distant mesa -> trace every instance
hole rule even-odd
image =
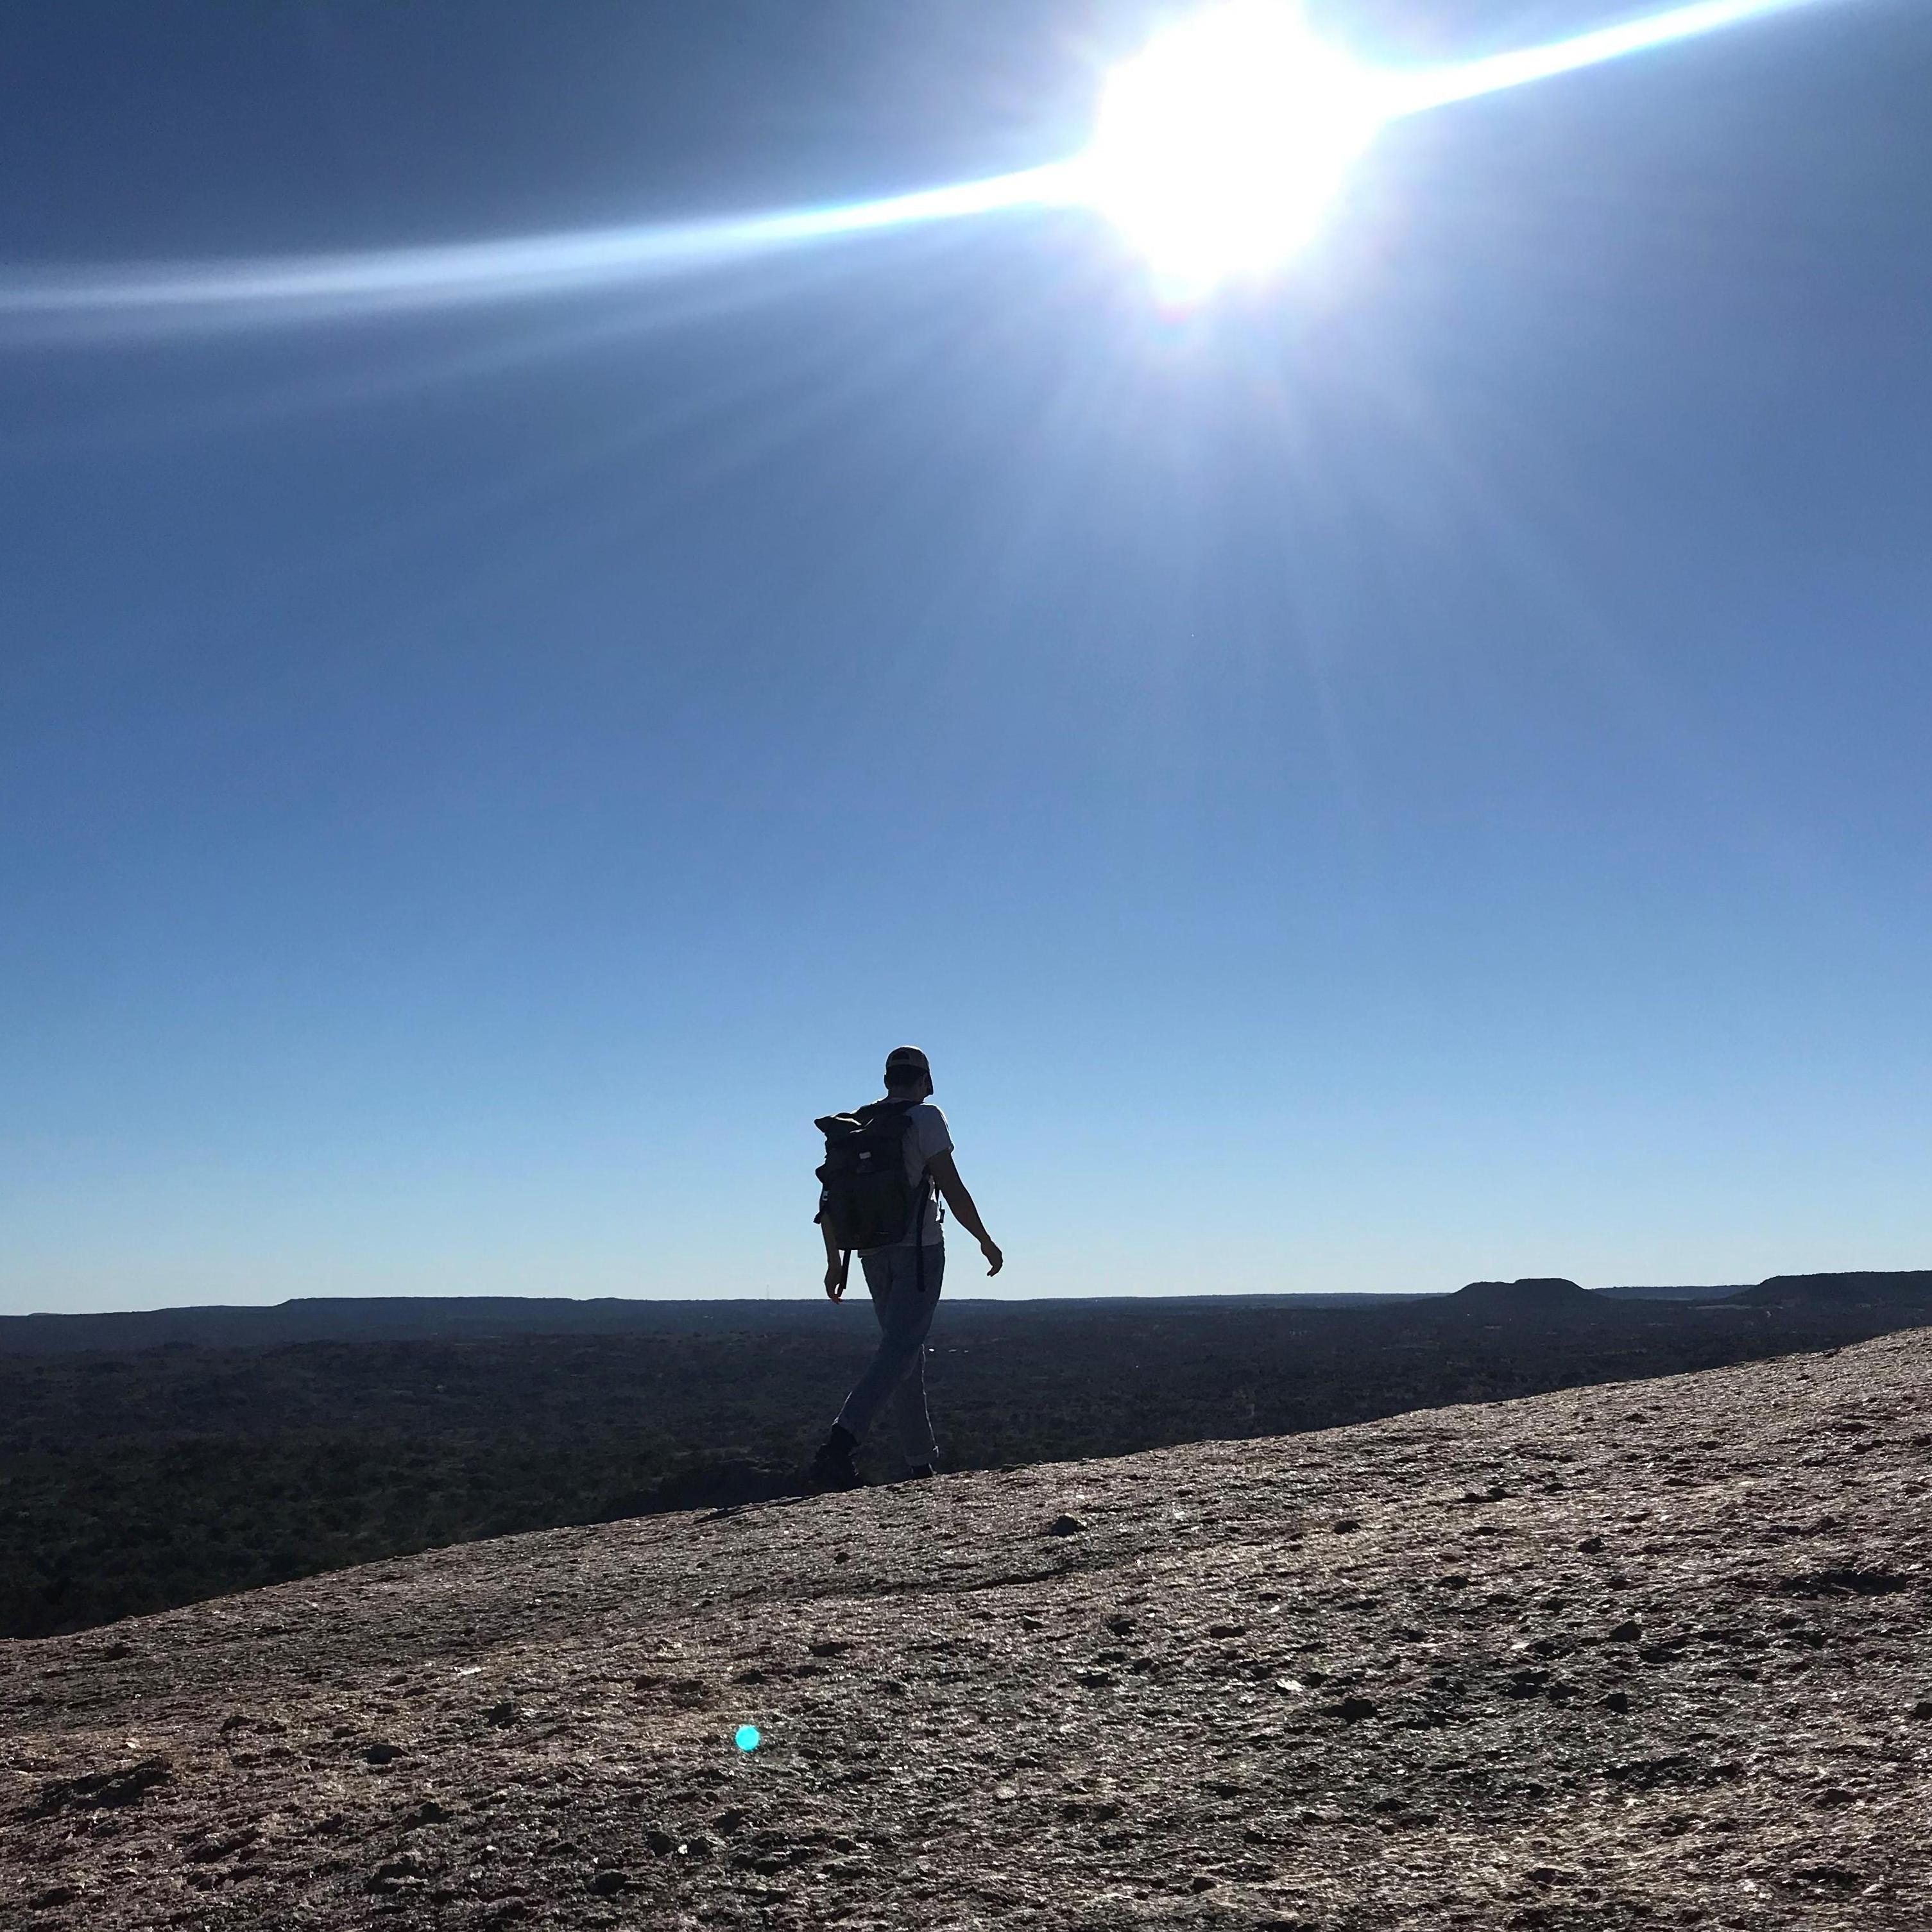
[[[1868,1306],[1932,1309],[1932,1270],[1894,1271],[1862,1271],[1774,1276],[1732,1298],[1739,1304],[1754,1306],[1834,1308]]]
[[[1581,1313],[1592,1306],[1592,1297],[1576,1282],[1564,1278],[1532,1277],[1511,1281],[1482,1281],[1471,1282],[1447,1298],[1450,1303],[1475,1310],[1519,1313]]]

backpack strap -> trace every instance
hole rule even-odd
[[[923,1223],[927,1190],[929,1178],[922,1167],[919,1185],[916,1194],[912,1222],[915,1256],[916,1293],[922,1298],[926,1286],[924,1257]]]

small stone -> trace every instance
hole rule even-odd
[[[1606,1694],[1600,1701],[1603,1707],[1613,1712],[1622,1713],[1628,1711],[1630,1707],[1630,1699],[1627,1693],[1619,1690],[1614,1690]]]
[[[372,1765],[380,1766],[388,1764],[406,1754],[404,1748],[389,1742],[379,1742],[368,1744],[362,1753],[364,1760]]]
[[[749,1822],[748,1814],[742,1810],[734,1808],[723,1812],[711,1821],[712,1828],[724,1836],[730,1836]]]
[[[484,1714],[485,1723],[494,1726],[507,1728],[515,1725],[520,1721],[520,1714],[513,1702],[504,1701],[490,1707]]]
[[[368,1880],[366,1888],[373,1892],[392,1892],[404,1889],[422,1878],[424,1868],[412,1853],[405,1852],[377,1866]]]
[[[612,1896],[626,1890],[629,1882],[627,1874],[621,1870],[610,1868],[598,1871],[589,1882],[588,1888],[594,1895]]]
[[[1105,1618],[1105,1627],[1114,1635],[1124,1636],[1132,1634],[1137,1628],[1134,1618],[1123,1613],[1117,1613]]]
[[[1210,1625],[1207,1634],[1210,1638],[1220,1639],[1238,1638],[1246,1635],[1246,1627],[1238,1624],[1223,1623]]]
[[[1600,1536],[1593,1534],[1582,1540],[1576,1547],[1582,1553],[1597,1553],[1604,1548],[1604,1540]]]
[[[1372,1700],[1358,1696],[1344,1697],[1337,1705],[1328,1708],[1324,1714],[1332,1715],[1346,1723],[1354,1723],[1378,1715],[1378,1708]]]
[[[1635,1641],[1642,1636],[1644,1626],[1636,1619],[1627,1619],[1612,1627],[1607,1634],[1607,1641],[1620,1642]]]
[[[1910,1714],[1915,1720],[1932,1720],[1932,1698],[1919,1698],[1913,1705]]]
[[[1361,1526],[1359,1520],[1350,1517],[1340,1517],[1333,1520],[1330,1527],[1334,1534],[1348,1534],[1359,1531]]]
[[[995,1787],[993,1795],[995,1802],[1003,1803],[1013,1802],[1019,1796],[1016,1788],[1009,1784],[1002,1784]]]
[[[1052,1536],[1066,1536],[1083,1532],[1088,1527],[1084,1520],[1070,1514],[1063,1514],[1057,1517],[1047,1528],[1044,1534]]]

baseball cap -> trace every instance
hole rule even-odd
[[[896,1068],[930,1075],[930,1069],[927,1057],[922,1049],[913,1046],[902,1046],[892,1048],[886,1057],[886,1067],[889,1075]]]

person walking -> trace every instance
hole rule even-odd
[[[946,1116],[928,1100],[934,1090],[927,1056],[916,1046],[900,1046],[886,1056],[884,1100],[818,1124],[828,1140],[819,1219],[826,1256],[826,1294],[836,1304],[845,1292],[850,1252],[858,1252],[881,1334],[875,1356],[849,1395],[809,1472],[816,1487],[850,1487],[862,1482],[853,1458],[881,1410],[892,1406],[906,1464],[915,1478],[934,1475],[938,1456],[926,1401],[923,1370],[924,1351],[943,1280],[946,1259],[939,1202],[979,1243],[991,1276],[1000,1272],[1004,1257],[986,1231],[973,1198],[958,1176]],[[902,1150],[904,1174],[873,1176],[868,1168],[896,1138]]]

